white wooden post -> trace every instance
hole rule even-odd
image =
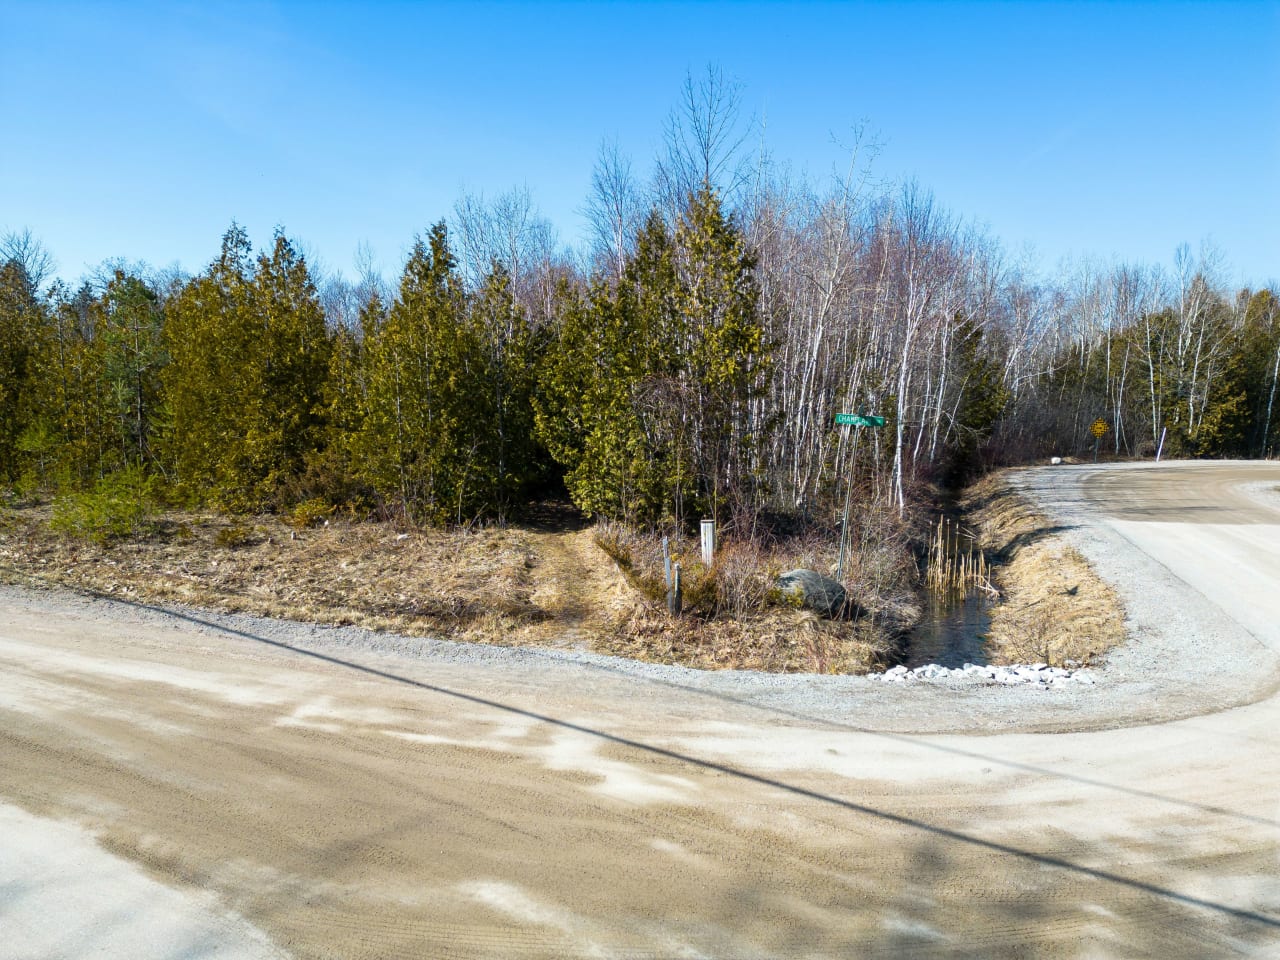
[[[714,519],[703,519],[701,523],[701,549],[703,566],[709,568],[713,565],[716,548],[716,524]]]

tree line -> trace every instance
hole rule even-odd
[[[0,481],[22,493],[82,491],[116,475],[144,478],[172,500],[241,512],[324,504],[433,524],[510,517],[541,498],[566,493],[587,513],[641,524],[680,524],[712,514],[744,531],[768,515],[829,517],[848,479],[867,497],[902,510],[927,482],[958,483],[990,464],[1091,450],[1090,424],[1100,416],[1109,426],[1105,450],[1130,455],[1271,456],[1279,436],[1280,312],[1275,289],[1227,290],[1214,255],[1179,252],[1173,273],[1126,264],[1070,266],[1050,282],[1009,261],[994,239],[947,212],[918,184],[876,188],[856,147],[848,173],[815,188],[760,157],[744,161],[734,88],[710,72],[673,113],[666,155],[643,183],[615,148],[601,150],[587,207],[594,235],[586,250],[564,251],[523,190],[490,201],[470,196],[416,240],[395,284],[367,269],[358,282],[317,273],[282,230],[255,256],[246,232],[233,222],[215,259],[197,276],[164,275],[117,261],[73,289],[49,279],[49,257],[29,233],[10,234],[0,246]],[[834,414],[861,410],[887,417],[884,431],[839,429]]]

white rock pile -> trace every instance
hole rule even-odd
[[[892,668],[878,675],[881,681],[891,683],[906,683],[914,681],[943,682],[993,683],[1006,685],[1033,684],[1045,687],[1073,685],[1093,685],[1096,680],[1088,670],[1051,667],[1042,663],[1027,665],[997,666],[966,663],[961,667],[949,668],[936,664],[927,664],[911,669],[901,665]]]

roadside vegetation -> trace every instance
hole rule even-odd
[[[1125,638],[1124,610],[1116,593],[1094,573],[1082,556],[1057,535],[1052,524],[1011,487],[1004,475],[991,475],[967,488],[961,504],[967,520],[978,533],[978,546],[991,561],[991,581],[998,601],[991,606],[991,623],[987,635],[988,658],[993,664],[1043,663],[1054,667],[1093,666]]]
[[[918,184],[879,185],[860,140],[846,174],[823,184],[800,183],[744,151],[736,89],[715,71],[689,81],[670,123],[667,149],[644,177],[613,149],[601,150],[586,206],[594,234],[583,250],[563,249],[525,192],[466,198],[415,240],[399,277],[321,275],[282,230],[260,251],[234,222],[207,268],[193,277],[112,260],[74,286],[53,279],[51,257],[28,231],[0,240],[0,492],[11,507],[4,540],[11,562],[106,592],[141,589],[142,570],[162,579],[145,596],[519,643],[559,617],[529,572],[562,551],[531,524],[547,502],[561,502],[596,531],[565,527],[583,576],[619,577],[629,595],[603,614],[582,598],[570,604],[596,649],[707,666],[854,671],[886,662],[918,607],[938,491],[957,489],[995,466],[1055,455],[1133,455],[1270,456],[1279,434],[1280,304],[1274,290],[1229,290],[1212,252],[1179,254],[1173,274],[1134,265],[1081,264],[1052,281],[1022,273],[991,238],[946,211]],[[851,504],[843,579],[861,614],[851,620],[819,620],[777,596],[776,575],[797,566],[834,576],[844,504]],[[998,616],[992,634],[1010,652],[1043,639],[1048,594]],[[685,561],[685,615],[666,615],[659,548],[665,535]],[[722,549],[710,570],[694,558],[699,519],[716,519]],[[837,427],[834,415],[862,411],[886,418],[883,429]],[[1033,546],[993,546],[1027,567]],[[1092,647],[1043,654],[1088,661]]]

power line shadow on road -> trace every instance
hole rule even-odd
[[[1280,828],[1280,821],[1215,806],[1182,799],[1036,765],[938,743],[914,736],[873,729],[787,709],[776,705],[764,705],[748,699],[652,676],[639,676],[625,669],[602,663],[574,661],[581,668],[612,673],[629,679],[669,688],[773,715],[783,716],[830,729],[878,738],[939,752],[995,764],[1010,770],[1041,775],[1213,815],[1271,828]]]
[[[1205,804],[993,755],[951,746],[908,734],[879,730],[792,710],[773,704],[763,704],[750,699],[646,674],[639,674],[607,662],[594,662],[580,659],[566,660],[555,653],[534,648],[524,651],[533,656],[545,654],[568,666],[620,676],[628,680],[676,690],[694,696],[711,699],[767,714],[781,716],[830,729],[878,738],[925,749],[989,763],[1013,771],[1030,773],[1135,797],[1214,816],[1270,828],[1280,828],[1280,821],[1209,804]],[[183,612],[178,608],[154,605],[93,591],[80,591],[101,601],[121,604],[165,616],[172,616],[215,629],[269,643],[273,641]],[[303,648],[281,645],[296,652],[319,656]],[[336,658],[336,663],[348,663]]]
[[[1024,849],[862,803],[839,797],[725,764],[621,736],[492,699],[452,689],[230,627],[186,613],[117,598],[110,600],[178,619],[304,657],[441,696],[447,697],[589,736],[605,742],[705,770],[899,826],[938,840],[952,842],[1045,867],[1054,868],[1182,905],[1201,909],[1242,922],[1250,927],[1280,930],[1280,918],[1225,904],[1105,870],[1076,863],[1064,858]]]

